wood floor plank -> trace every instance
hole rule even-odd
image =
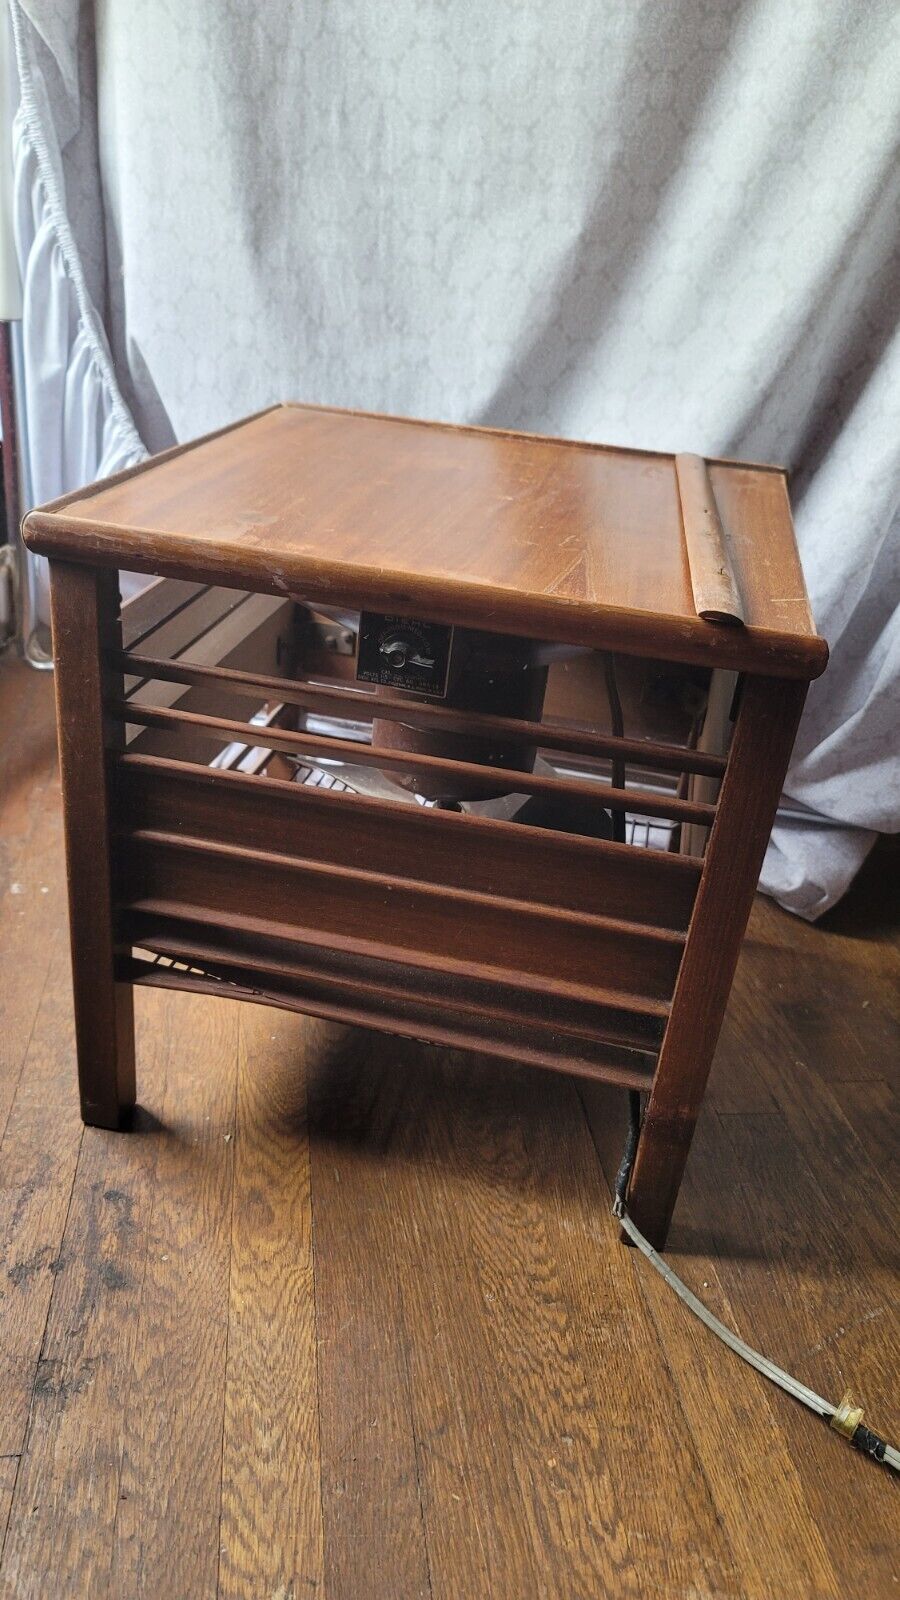
[[[137,1018],[144,1101],[130,1133],[85,1129],[61,1250],[54,1266],[53,1289],[42,1350],[36,1369],[29,1422],[0,1577],[0,1594],[39,1600],[51,1580],[58,1594],[89,1595],[95,1600],[109,1596],[113,1536],[120,1503],[122,1420],[128,1405],[160,1133],[151,1107],[161,1107],[168,1055],[175,1043],[162,995],[142,996]],[[75,1093],[73,1064],[61,1055],[59,1064]]]
[[[720,1187],[720,1207],[733,1234],[758,1241],[756,1254],[719,1257],[722,1282],[742,1335],[801,1380],[836,1403],[848,1386],[866,1402],[873,1425],[896,1438],[896,1359],[900,1321],[892,1296],[897,1281],[871,1259],[860,1269],[853,1232],[837,1211],[831,1210],[791,1132],[780,1116],[724,1118],[732,1182]],[[843,1594],[850,1594],[864,1569],[869,1593],[890,1593],[897,1571],[898,1544],[891,1519],[897,1489],[889,1474],[842,1445],[821,1422],[775,1390],[770,1399],[781,1430],[791,1442],[810,1517],[820,1533]]]
[[[801,1035],[819,1076],[828,1081],[862,1081],[885,1076],[885,1063],[897,1062],[898,989],[900,985],[900,944],[895,933],[876,923],[868,937],[862,938],[841,929],[840,912],[852,929],[852,911],[839,907],[817,928],[797,920],[770,902],[759,899],[753,913],[747,949],[751,960],[757,960],[764,992],[763,1009],[772,1009]],[[890,854],[884,880],[900,885],[900,875]],[[895,896],[894,924],[900,896],[900,891]]]
[[[759,1060],[770,1056],[786,1061],[789,1057],[789,1047],[783,1039],[783,1028],[771,1005],[771,978],[770,957],[766,947],[752,941],[746,944],[740,960],[704,1102],[724,1113],[776,1111],[778,1107],[768,1080],[758,1069]]]
[[[773,1590],[798,1597],[828,1596],[838,1600],[844,1595],[820,1531],[810,1512],[795,1454],[808,1429],[822,1426],[788,1403],[785,1427],[781,1401],[771,1386],[729,1352],[683,1307],[637,1252],[628,1250],[647,1310],[671,1365],[683,1407],[722,1522],[742,1574],[746,1593],[753,1600],[770,1600]],[[720,1319],[752,1341],[756,1333],[735,1310],[724,1284],[718,1258],[732,1254],[735,1234],[728,1235],[729,1215],[722,1217],[719,1202],[723,1171],[729,1170],[731,1152],[718,1118],[708,1110],[699,1124],[680,1205],[680,1224],[666,1257]],[[690,1239],[689,1252],[677,1247]]]
[[[436,1600],[455,1600],[456,1595],[490,1595],[496,1600],[545,1595],[551,1580],[529,1529],[523,1486],[508,1429],[504,1395],[489,1331],[480,1312],[481,1293],[473,1265],[467,1222],[467,1176],[457,1156],[455,1127],[445,1083],[447,1054],[410,1043],[386,1040],[345,1052],[329,1064],[329,1094],[334,1108],[359,1108],[348,1125],[334,1109],[332,1127],[352,1129],[353,1147],[372,1172],[370,1223],[389,1259],[398,1289],[399,1317],[396,1332],[406,1366],[431,1590]]]
[[[240,1016],[227,1368],[226,1372],[219,1585],[220,1600],[253,1600],[257,1596],[305,1596],[323,1592],[323,1531],[317,1385],[317,1360],[305,1058],[312,1040],[302,1018],[260,1007],[243,1006]]]
[[[380,1103],[376,1085],[360,1074],[353,1094],[340,1061],[371,1048],[372,1041],[361,1032],[328,1032],[318,1024],[314,1065],[310,1067],[309,1103],[319,1365],[319,1394],[326,1595],[347,1596],[370,1594],[375,1573],[380,1591],[400,1600],[421,1600],[431,1596],[408,1371],[402,1336],[402,1304],[398,1271],[379,1225],[378,1199],[391,1140],[391,1120]]]
[[[20,1457],[16,1455],[0,1456],[0,1558],[5,1545],[9,1521]]]
[[[870,1147],[870,1137],[885,1138],[876,1130],[865,1130],[861,1139],[842,1110],[841,1097],[846,1094],[846,1083],[817,1081],[815,1072],[797,1052],[803,1047],[800,1035],[788,1035],[790,1047],[788,1069],[779,1072],[771,1061],[763,1064],[760,1072],[770,1080],[783,1124],[819,1192],[826,1237],[833,1229],[838,1259],[847,1260],[843,1242],[851,1231],[854,1264],[859,1268],[880,1267],[889,1281],[900,1284],[900,1238],[890,1216],[897,1189],[891,1182],[891,1154],[881,1164]],[[861,1086],[861,1099],[872,1098],[880,1080],[866,1080]],[[887,1120],[885,1132],[890,1128],[890,1107],[885,1105]],[[893,1148],[893,1164],[897,1161],[897,1146]]]
[[[0,676],[0,819],[0,972],[0,1135],[2,1139],[47,978],[55,937],[62,924],[64,895],[61,820],[52,683],[18,663],[5,661]]]
[[[863,1084],[838,1083],[833,1087],[834,1100],[844,1121],[852,1128],[856,1138],[865,1151],[870,1164],[888,1187],[891,1197],[896,1196],[900,1183],[900,1101],[895,1083],[884,1079],[872,1079]],[[892,1212],[893,1198],[886,1214],[889,1223]]]
[[[114,1538],[111,1585],[113,1594],[150,1600],[206,1600],[216,1594],[220,1543],[219,1524],[227,1334],[238,1025],[238,1004],[216,997],[169,996],[163,1025],[172,1036],[138,1323],[127,1410],[121,1421],[124,1442],[119,1509]]]
[[[55,939],[49,977],[0,1150],[0,1434],[0,1455],[19,1453],[23,1444],[33,1388],[82,1139],[74,1072],[74,1047],[67,955],[61,935]]]
[[[610,1212],[610,1201],[574,1084],[521,1072],[479,1082],[463,1101],[462,1139],[471,1163],[468,1212],[474,1258],[494,1333],[493,1343],[523,1478],[529,1485],[532,1517],[555,1593],[560,1595],[710,1593],[736,1596],[743,1592],[669,1374],[666,1356],[647,1323]],[[665,1470],[634,1475],[634,1461],[665,1463]]]
[[[688,1592],[741,1593],[691,1443],[671,1444],[670,1412],[678,1406],[661,1352],[638,1338],[638,1304],[610,1222],[596,1208],[609,1206],[578,1100],[565,1080],[495,1069],[482,1061],[410,1046],[414,1075],[366,1058],[332,1066],[329,1084],[336,1126],[378,1178],[365,1189],[401,1290],[433,1595],[554,1596]],[[660,1454],[676,1467],[649,1491],[645,1477],[636,1482],[633,1462]],[[639,1543],[628,1532],[637,1519],[643,1528]],[[355,1180],[349,1165],[343,1187]]]

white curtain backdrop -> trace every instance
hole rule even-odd
[[[900,13],[894,0],[847,6],[843,0],[497,0],[497,4],[270,0],[259,6],[204,0],[12,0],[24,86],[16,132],[19,247],[26,289],[26,382],[33,499],[40,499],[158,448],[284,397],[509,426],[596,440],[781,461],[791,468],[796,524],[815,616],[833,651],[830,671],[813,687],[762,882],[787,907],[815,918],[844,890],[877,831],[896,828],[900,567],[900,356],[897,225],[900,202]]]

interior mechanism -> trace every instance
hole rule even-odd
[[[233,712],[233,738],[223,737],[210,762],[215,768],[275,777],[323,790],[481,816],[572,835],[702,856],[731,726],[735,676],[437,622],[423,617],[281,602],[270,618],[261,611],[277,603],[227,594],[228,613],[261,607],[259,639],[270,638],[274,672],[254,679],[260,692],[253,707],[254,685],[198,664],[197,645],[180,665],[146,660],[148,679],[129,686],[131,707],[157,702],[153,726],[132,727],[128,746],[169,756],[184,753],[188,725],[193,726],[198,758],[208,759],[200,717]],[[171,672],[170,713],[162,712],[153,678]],[[606,788],[630,797],[628,806],[604,804]],[[191,721],[175,732],[183,711]]]
[[[376,699],[386,687],[413,696],[440,696],[451,709],[537,721],[541,718],[548,671],[533,641],[363,611],[360,618],[357,678],[376,683]],[[386,748],[518,772],[532,772],[538,747],[504,739],[498,732],[485,737],[473,732],[425,729],[403,721],[374,717],[373,742]],[[462,774],[426,775],[416,772],[395,775],[396,784],[449,809],[466,800],[485,799],[490,792],[476,777],[467,780]]]

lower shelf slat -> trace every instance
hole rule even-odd
[[[248,941],[245,949],[254,950],[261,941],[274,941],[286,949],[307,953],[321,951],[400,965],[407,970],[439,977],[445,975],[489,985],[486,994],[502,986],[526,996],[548,996],[556,1000],[608,1009],[659,1027],[671,1011],[669,1001],[601,985],[554,978],[552,983],[540,976],[501,966],[496,966],[360,937],[321,931],[318,927],[284,924],[234,911],[225,912],[185,900],[156,897],[139,897],[120,905],[116,911],[119,946],[146,944],[146,929],[161,926],[182,927],[185,923],[215,931],[216,940],[228,932]]]
[[[342,989],[358,991],[368,996],[397,995],[434,1006],[450,1006],[454,1012],[530,1026],[546,1034],[564,1033],[596,1045],[599,1038],[612,1045],[655,1057],[662,1039],[662,1018],[629,1011],[576,995],[560,995],[547,988],[498,981],[469,972],[415,964],[399,958],[251,934],[240,928],[207,925],[179,918],[137,913],[127,917],[126,941],[165,958],[208,968],[228,967],[247,975],[252,983],[258,976],[279,983],[310,979],[339,983]]]
[[[210,972],[187,971],[131,957],[121,957],[117,969],[118,978],[135,984],[218,995],[300,1012],[351,1025],[361,1026],[446,1046],[477,1051],[501,1059],[547,1068],[642,1090],[650,1089],[654,1066],[636,1053],[600,1042],[590,1047],[585,1040],[560,1034],[551,1042],[536,1042],[535,1025],[470,1013],[462,1017],[442,1003],[438,1008],[417,998],[374,991],[370,996],[332,979],[309,977],[278,982],[271,977],[248,983],[246,969],[221,966]]]

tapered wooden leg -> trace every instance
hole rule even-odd
[[[135,1100],[134,1040],[132,987],[115,981],[112,884],[110,852],[111,796],[109,777],[110,746],[125,731],[104,719],[103,700],[111,685],[104,652],[120,645],[118,573],[54,560],[50,565],[58,730],[66,845],[75,1024],[82,1117],[87,1124],[109,1128],[120,1126]]]
[[[806,695],[805,682],[748,677],[745,683],[715,821],[712,827],[671,1010],[642,1127],[628,1195],[628,1209],[637,1226],[657,1249],[664,1245],[712,1061],[760,871]]]

